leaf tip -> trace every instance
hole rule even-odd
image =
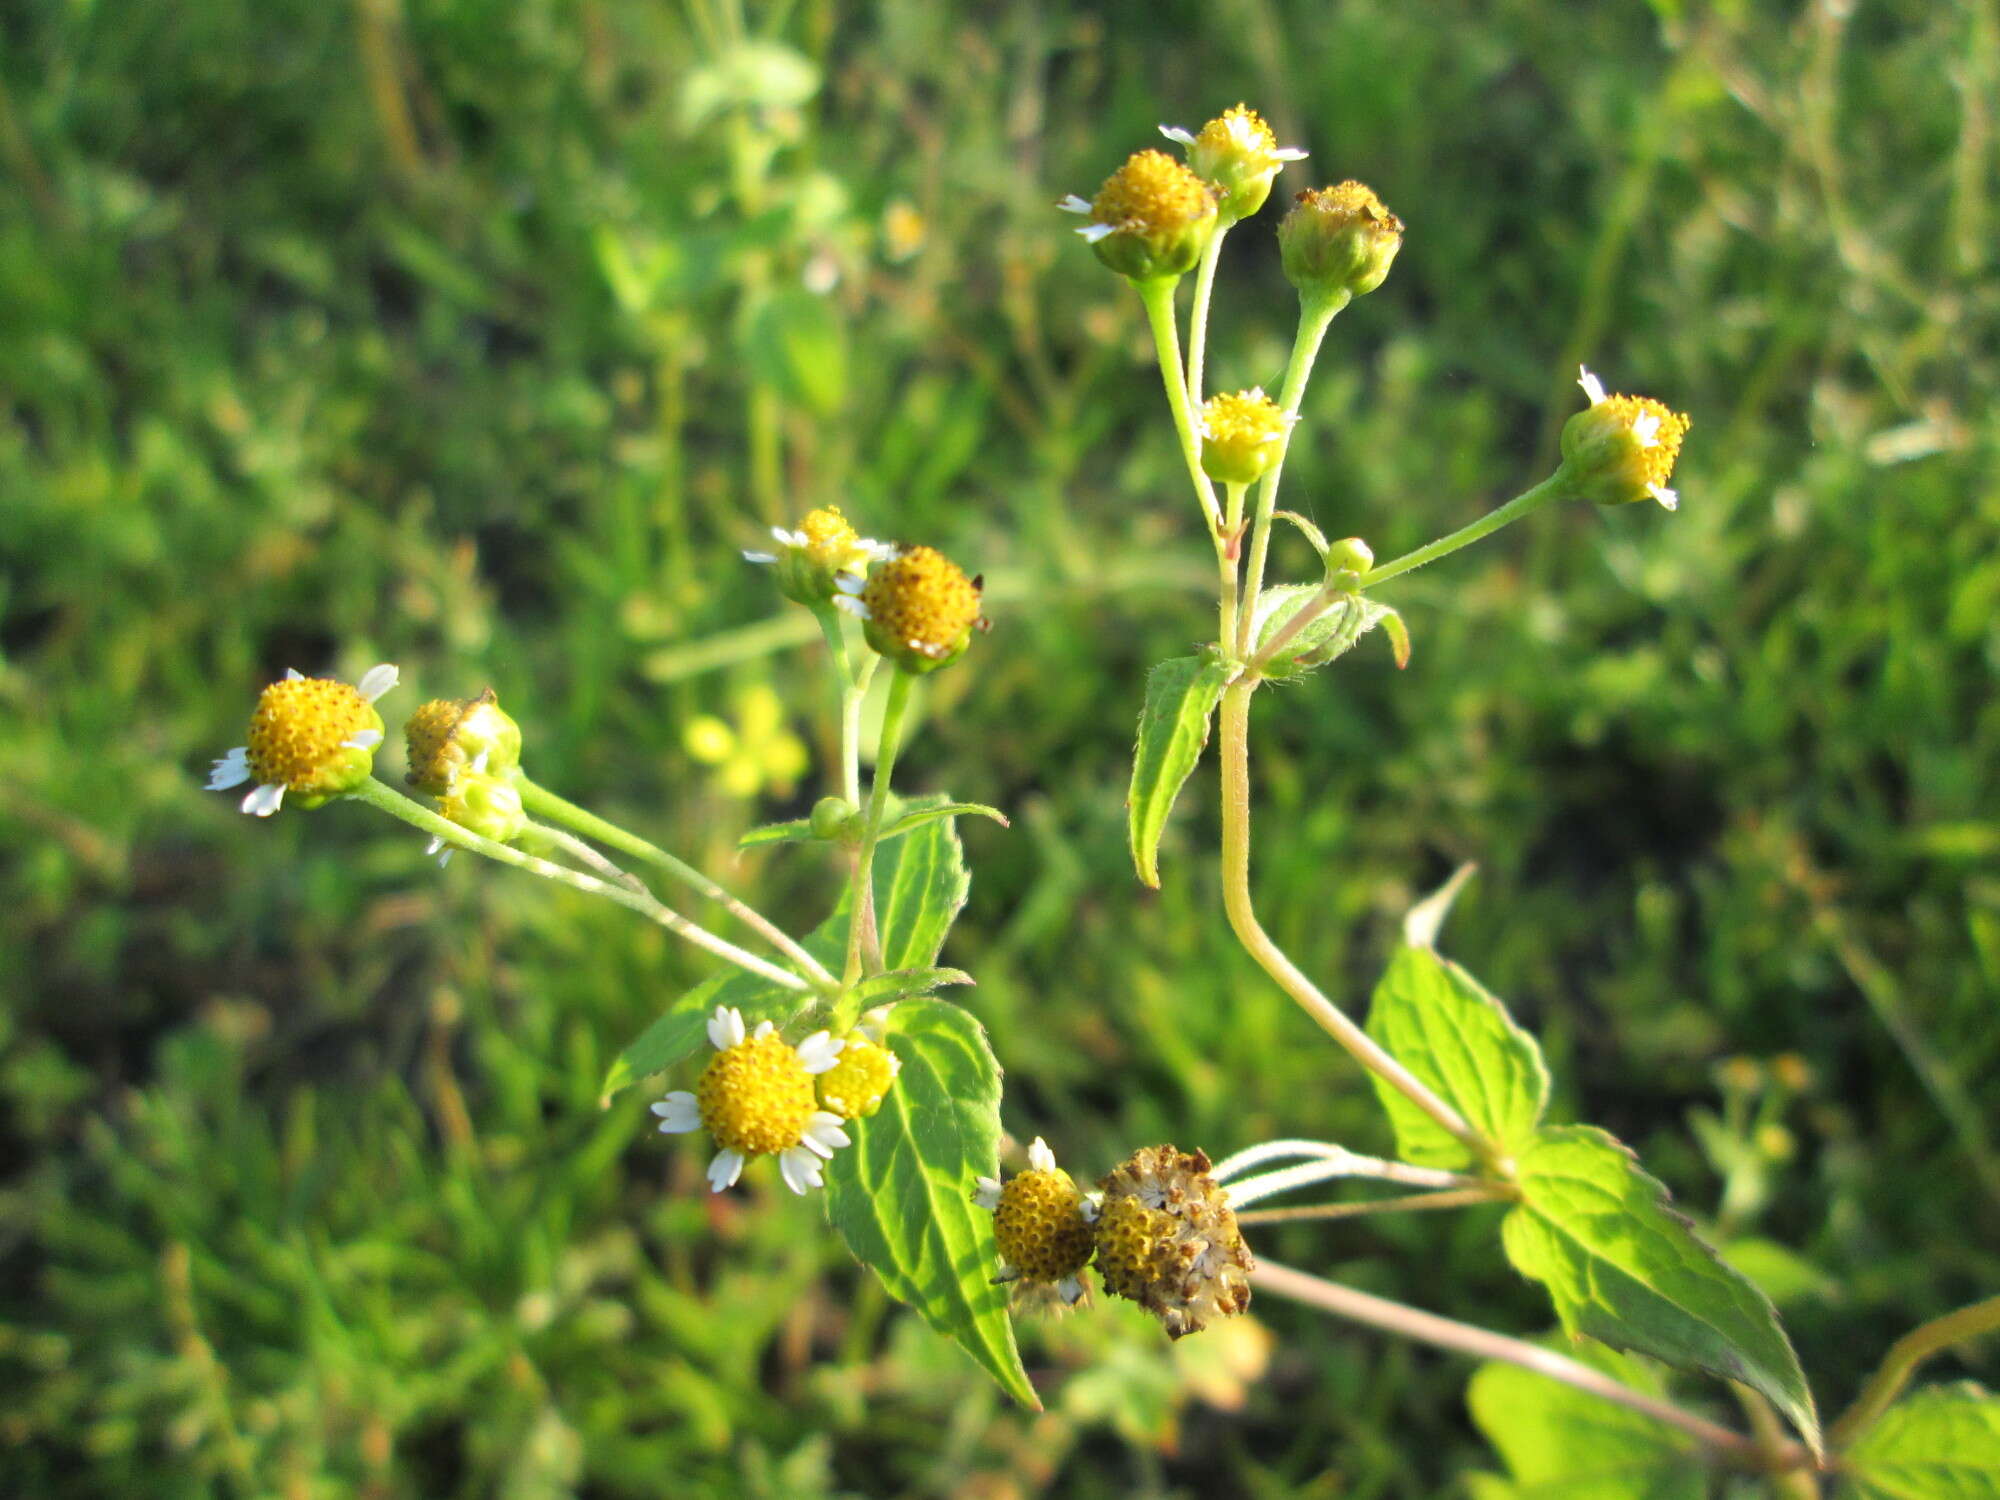
[[[1475,862],[1468,861],[1460,866],[1444,884],[1409,910],[1404,919],[1404,939],[1408,945],[1427,949],[1435,947],[1436,936],[1456,897],[1478,868]]]

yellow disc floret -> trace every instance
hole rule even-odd
[[[859,597],[865,609],[865,634],[872,648],[912,672],[926,672],[949,663],[962,653],[980,619],[981,587],[941,552],[927,546],[905,548],[873,569]]]
[[[1330,187],[1302,192],[1278,229],[1284,272],[1304,296],[1360,295],[1375,289],[1386,277],[1401,244],[1404,224],[1367,185],[1351,180]]]
[[[750,1037],[717,1053],[706,1066],[695,1091],[701,1121],[718,1146],[746,1156],[784,1151],[797,1145],[816,1106],[813,1078],[795,1050],[774,1033]]]
[[[1201,414],[1202,436],[1201,462],[1205,472],[1220,483],[1247,484],[1257,480],[1274,465],[1283,452],[1283,440],[1288,426],[1282,409],[1258,388],[1245,391],[1215,395],[1204,404]]]
[[[248,730],[245,758],[252,781],[282,786],[300,805],[309,806],[352,789],[366,778],[372,765],[372,745],[379,742],[384,725],[374,706],[354,686],[334,679],[294,677],[273,683],[262,692]],[[368,746],[355,746],[352,740],[373,734]]]
[[[1135,1197],[1106,1198],[1094,1229],[1098,1270],[1107,1290],[1114,1295],[1143,1303],[1151,1287],[1163,1281],[1171,1269],[1171,1246],[1178,1233],[1177,1221],[1163,1210],[1151,1209]]]
[[[1084,1217],[1083,1197],[1066,1171],[1028,1169],[1011,1178],[1001,1190],[994,1221],[995,1244],[1003,1261],[1024,1281],[1052,1283],[1077,1275],[1089,1263],[1094,1246],[1092,1225]]]
[[[1094,230],[1093,248],[1108,267],[1128,277],[1141,280],[1181,275],[1195,264],[1215,222],[1219,208],[1215,191],[1187,166],[1157,149],[1137,152],[1103,183],[1088,209]]]
[[[900,1059],[889,1049],[873,1040],[859,1029],[849,1032],[835,1065],[816,1079],[820,1107],[848,1121],[874,1114],[894,1083],[900,1069]]]
[[[804,552],[814,565],[836,571],[858,571],[866,566],[870,554],[858,534],[838,507],[822,507],[809,512],[800,523],[799,532],[804,539]]]

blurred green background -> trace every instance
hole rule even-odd
[[[1013,829],[969,825],[973,902],[948,948],[1008,1070],[1007,1125],[1089,1174],[1160,1138],[1221,1153],[1274,1133],[1389,1144],[1365,1082],[1233,947],[1215,905],[1213,788],[1191,787],[1152,896],[1130,874],[1121,800],[1144,668],[1209,630],[1208,561],[1132,298],[1050,209],[1157,135],[1247,98],[1324,180],[1365,178],[1410,225],[1393,277],[1336,324],[1287,473],[1289,503],[1393,556],[1543,475],[1579,362],[1693,413],[1680,511],[1554,512],[1388,589],[1417,637],[1402,674],[1378,646],[1260,704],[1260,890],[1273,934],[1357,1007],[1411,898],[1465,858],[1483,866],[1445,938],[1547,1041],[1563,1111],[1618,1131],[1780,1300],[1823,1405],[1839,1409],[1886,1342],[1914,1321],[2000,1287],[2000,712],[1996,6],[1977,0],[1561,4],[1516,0],[782,5],[738,15],[731,0],[22,0],[0,15],[0,1408],[0,1490],[45,1496],[1444,1495],[1491,1458],[1463,1413],[1464,1365],[1261,1298],[1250,1322],[1173,1347],[1121,1307],[1023,1333],[1048,1414],[1009,1410],[961,1356],[892,1308],[774,1176],[711,1200],[697,1149],[649,1134],[642,1096],[597,1108],[607,1058],[704,966],[628,915],[462,859],[440,876],[409,832],[349,805],[255,822],[200,784],[271,676],[401,663],[400,707],[493,684],[526,727],[536,777],[696,858],[804,929],[833,896],[812,853],[733,854],[742,828],[807,806],[831,739],[820,651],[736,551],[814,504],[841,503],[868,533],[936,542],[989,577],[994,632],[933,685],[899,781],[1009,808]],[[1523,1334],[1549,1320],[1479,1213],[1263,1231],[1273,1257]],[[1274,383],[1292,330],[1271,207],[1230,242],[1210,366],[1217,384]]]

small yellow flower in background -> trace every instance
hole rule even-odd
[[[816,1086],[820,1106],[847,1121],[875,1114],[899,1075],[902,1060],[885,1045],[884,1015],[880,1008],[864,1018],[861,1026],[846,1035],[837,1064],[817,1077]]]
[[[962,654],[981,621],[981,579],[970,578],[944,554],[926,545],[899,549],[892,557],[875,565],[865,581],[843,575],[836,604],[863,620],[865,637],[872,648],[908,672],[922,674],[949,664]]]
[[[1207,1155],[1164,1145],[1140,1150],[1099,1181],[1103,1196],[1095,1230],[1096,1261],[1108,1292],[1137,1302],[1157,1317],[1172,1339],[1202,1330],[1212,1318],[1243,1313],[1251,1301],[1248,1277],[1256,1264],[1242,1238],[1225,1190],[1213,1180]]]
[[[1088,216],[1090,222],[1078,231],[1108,267],[1134,281],[1180,276],[1195,265],[1217,220],[1218,206],[1215,190],[1188,168],[1163,152],[1149,149],[1135,154],[1105,181],[1092,202],[1072,194],[1057,205],[1066,211]]]
[[[1205,473],[1219,482],[1241,484],[1253,482],[1269,470],[1283,454],[1285,438],[1293,421],[1258,387],[1244,391],[1213,396],[1203,405],[1198,420],[1202,439],[1201,462]]]
[[[1097,1209],[1058,1166],[1044,1139],[1037,1137],[1028,1151],[1030,1167],[1002,1184],[998,1178],[979,1177],[973,1201],[994,1213],[995,1242],[1003,1267],[995,1282],[1013,1282],[1017,1296],[1030,1300],[1051,1295],[1072,1306],[1087,1294],[1086,1268],[1094,1251],[1092,1222]]]
[[[839,1117],[817,1107],[815,1077],[833,1068],[844,1045],[822,1030],[794,1047],[782,1040],[768,1020],[748,1036],[740,1010],[719,1006],[706,1028],[716,1054],[706,1066],[695,1091],[673,1091],[651,1106],[662,1133],[684,1133],[705,1128],[719,1149],[706,1172],[714,1193],[735,1184],[749,1157],[776,1154],[784,1182],[796,1195],[822,1185],[822,1166],[837,1148],[850,1144]]]
[[[1187,148],[1188,167],[1197,176],[1214,184],[1219,192],[1221,217],[1233,221],[1249,217],[1264,205],[1276,176],[1285,163],[1304,159],[1308,153],[1297,147],[1280,147],[1272,130],[1257,112],[1240,103],[1209,122],[1195,135],[1180,127],[1160,126],[1161,134]]]
[[[1668,486],[1690,419],[1652,398],[1607,394],[1601,382],[1586,368],[1580,368],[1580,384],[1591,404],[1567,421],[1560,440],[1564,464],[1576,494],[1600,505],[1628,504],[1651,498],[1670,511],[1678,508],[1679,494]]]
[[[251,780],[258,784],[242,800],[241,811],[265,818],[277,812],[289,792],[296,807],[314,808],[359,786],[371,773],[374,752],[384,738],[384,726],[373,702],[396,685],[399,673],[394,665],[381,664],[368,671],[357,686],[326,678],[307,678],[294,670],[262,691],[247,732],[247,744],[214,761],[206,786],[212,790],[229,789]]]
[[[822,507],[807,513],[796,530],[772,527],[777,552],[745,550],[745,560],[775,567],[780,591],[788,598],[807,605],[822,604],[833,597],[840,576],[861,574],[872,562],[888,556],[894,549],[888,544],[860,537],[838,507]]]
[[[920,251],[927,237],[927,226],[921,212],[906,200],[898,198],[886,206],[882,219],[882,234],[885,256],[892,262],[901,262],[909,259]]]
[[[448,794],[456,777],[467,771],[508,778],[519,770],[522,741],[519,725],[498,706],[497,696],[490,687],[473,699],[430,699],[411,714],[404,727],[408,765],[405,781],[414,788],[440,798]]]
[[[1382,284],[1401,245],[1404,225],[1368,186],[1352,179],[1334,186],[1300,193],[1278,230],[1285,275],[1304,295],[1365,294]]]
[[[730,795],[750,799],[767,787],[778,796],[788,796],[811,763],[806,745],[788,729],[784,702],[770,685],[759,683],[739,693],[734,700],[734,725],[713,714],[691,716],[683,728],[683,743],[689,755],[701,763],[720,767],[720,783]]]

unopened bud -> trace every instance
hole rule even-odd
[[[1356,180],[1301,193],[1278,229],[1284,273],[1304,297],[1363,295],[1382,284],[1401,246],[1404,225],[1371,189]]]

